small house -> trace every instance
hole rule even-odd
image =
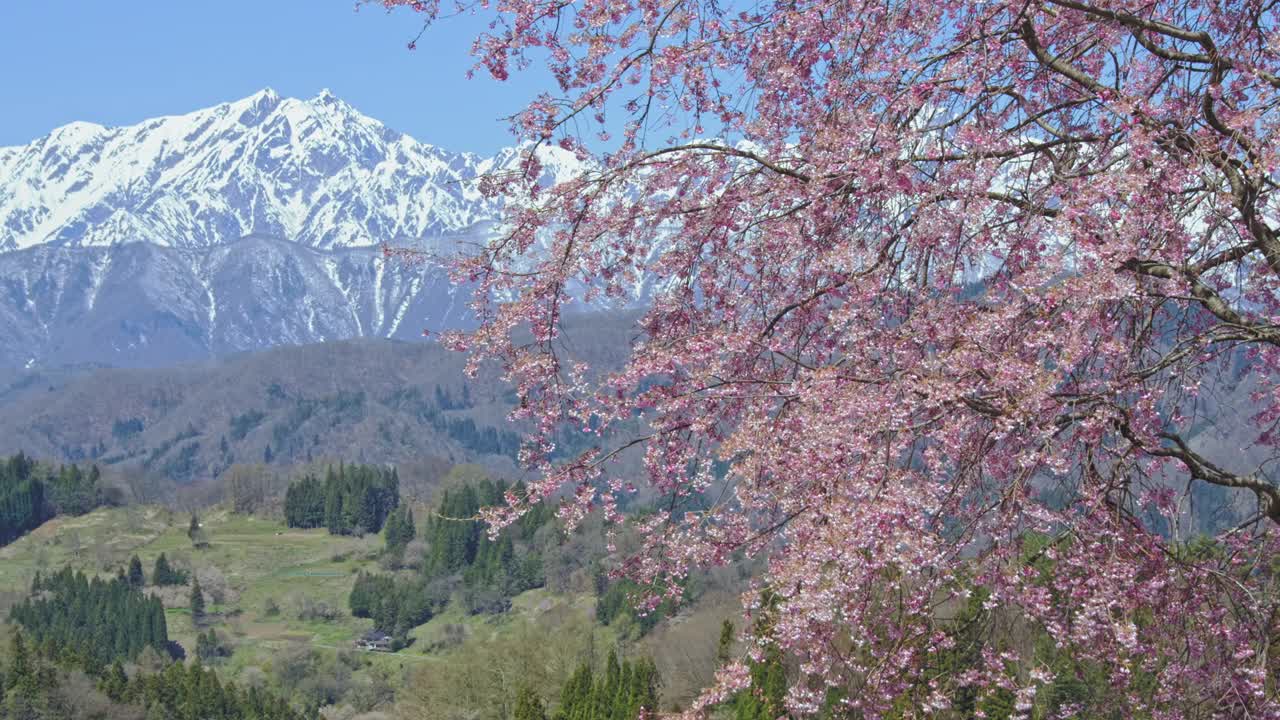
[[[391,652],[392,638],[390,635],[375,629],[365,633],[356,640],[356,648],[369,651],[374,651]]]

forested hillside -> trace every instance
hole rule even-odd
[[[516,399],[490,372],[470,380],[462,373],[465,357],[430,342],[413,343],[379,340],[361,340],[279,348],[191,365],[146,370],[94,368],[0,372],[0,452],[19,452],[50,461],[97,463],[105,473],[119,475],[137,502],[163,499],[175,486],[218,478],[233,465],[259,463],[280,467],[320,460],[399,464],[435,458],[447,463],[479,462],[507,474],[514,472],[520,430],[505,420]],[[631,340],[628,315],[581,317],[563,343],[567,356],[585,358],[608,366]],[[565,436],[564,453],[581,446],[581,437]]]
[[[491,704],[505,718],[520,704],[527,720],[616,720],[640,705],[685,701],[714,668],[713,649],[724,606],[745,575],[692,580],[687,601],[639,617],[629,607],[639,587],[610,577],[605,523],[597,516],[567,534],[547,504],[491,538],[477,516],[480,509],[528,491],[479,466],[459,466],[446,473],[429,501],[399,495],[397,468],[338,462],[332,466],[295,468],[278,501],[239,503],[232,487],[224,503],[189,512],[141,506],[115,507],[55,518],[0,552],[0,608],[13,642],[25,643],[29,664],[44,668],[40,687],[21,681],[43,709],[23,718],[93,717],[84,704],[129,718],[165,710],[166,717],[183,718],[190,697],[227,708],[219,717],[287,717],[277,713],[370,713],[412,718],[417,701],[430,696],[431,717],[445,708]],[[356,641],[375,629],[392,636],[391,652],[359,652]],[[0,663],[0,675],[28,677]],[[514,663],[545,670],[513,673]],[[680,612],[686,613],[680,623],[664,624]],[[31,710],[9,699],[13,712]]]
[[[146,646],[160,653],[170,653],[168,632],[163,605],[157,597],[144,595],[138,583],[132,583],[124,574],[106,581],[64,568],[48,576],[37,575],[30,588],[31,597],[11,609],[9,620],[20,626],[36,644],[49,649],[50,656],[71,659],[89,671],[120,661],[133,661]]]
[[[57,514],[81,515],[106,502],[116,500],[112,492],[101,484],[99,468],[94,465],[85,470],[74,464],[57,466],[38,463],[22,452],[0,461],[0,546],[8,543]]]
[[[300,712],[279,697],[255,688],[242,689],[220,681],[216,673],[197,664],[168,663],[149,671],[134,669],[131,676],[119,661],[103,666],[87,668],[70,663],[51,644],[33,647],[21,632],[11,632],[5,653],[0,654],[0,718],[7,720],[56,720],[98,718],[105,720],[138,720],[169,717],[174,720],[302,720],[313,715]]]
[[[683,583],[683,594],[648,611],[636,608],[646,589],[617,575],[606,522],[595,512],[573,531],[566,531],[548,504],[491,537],[477,517],[480,508],[527,491],[477,466],[454,467],[429,503],[399,496],[375,533],[359,513],[393,497],[395,470],[344,463],[321,471],[298,469],[285,502],[260,504],[258,514],[235,513],[231,501],[191,513],[137,506],[102,508],[82,516],[62,515],[0,550],[0,600],[10,604],[0,628],[10,658],[0,657],[0,718],[295,718],[315,716],[338,720],[449,719],[472,713],[501,720],[631,720],[641,707],[669,711],[687,706],[721,668],[741,659],[757,690],[732,694],[713,709],[719,720],[773,720],[798,672],[774,644],[752,655],[739,643],[737,602],[758,574],[759,564],[743,561],[721,571],[692,573]],[[1111,691],[1093,674],[1096,666],[1049,642],[1041,629],[999,626],[1000,618],[985,608],[986,594],[976,587],[967,603],[942,607],[940,667],[976,667],[985,654],[1012,643],[1033,645],[1038,661],[1062,674],[1034,701],[1032,718],[1058,717],[1071,707],[1106,707]],[[960,696],[958,717],[1014,718],[1017,699],[1011,692]],[[1045,538],[1029,535],[1017,562],[1038,584],[1050,585],[1056,572]],[[642,504],[629,510],[613,539],[617,549],[636,547],[640,539],[628,524],[654,511]],[[777,623],[778,599],[767,591],[759,595],[753,621],[759,629]],[[905,717],[928,698],[928,684],[904,686],[895,702]],[[359,642],[373,631],[390,636],[387,652],[367,652]],[[340,519],[332,531],[322,519],[333,508]],[[981,631],[999,627],[996,641],[983,640]],[[831,711],[840,696],[831,693],[822,702]],[[311,527],[291,527],[302,516]]]
[[[291,485],[286,492],[283,511],[289,527],[305,528],[326,527],[331,534],[363,534],[380,532],[386,519],[399,505],[400,500],[398,472],[393,468],[360,465],[348,466],[340,464],[336,467],[328,466],[323,483],[310,473]]]
[[[418,571],[358,575],[347,602],[353,616],[373,619],[375,628],[393,636],[393,648],[408,645],[408,633],[455,603],[469,614],[500,614],[511,608],[512,597],[547,584],[543,553],[551,545],[558,545],[562,539],[546,532],[534,542],[540,530],[554,523],[547,509],[526,515],[492,539],[477,518],[480,508],[502,504],[507,484],[486,479],[474,483],[467,481],[444,490],[437,506],[428,514],[422,536],[424,542],[414,546],[419,557],[406,557],[409,542],[418,534],[410,514],[393,515],[394,521],[388,523],[384,553],[388,566],[410,566]],[[599,560],[604,554],[597,549],[597,558],[579,558],[583,561]]]

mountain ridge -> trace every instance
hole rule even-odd
[[[324,251],[272,238],[250,236],[212,248],[180,249],[137,243],[105,248],[61,248],[44,246],[0,254],[0,365],[12,367],[54,366],[85,363],[127,367],[156,367],[254,349],[360,337],[414,339],[427,329],[467,327],[466,288],[453,285],[442,268],[412,265],[385,259],[377,248],[347,248]]]
[[[359,337],[411,339],[425,330],[468,328],[464,289],[450,285],[445,270],[433,263],[390,262],[378,248],[390,244],[446,254],[461,244],[484,243],[500,218],[501,200],[483,196],[476,187],[482,175],[514,166],[522,150],[508,147],[489,157],[447,151],[391,129],[325,90],[308,100],[282,97],[268,88],[248,97],[179,115],[168,115],[114,128],[86,122],[69,123],[26,145],[0,148],[0,366],[41,367],[86,363],[125,367],[152,367],[280,345]],[[550,146],[538,150],[548,185],[580,172],[583,166],[569,152]]]
[[[168,115],[114,128],[85,122],[69,123],[26,145],[0,149],[0,250],[15,250],[45,244],[85,247],[143,241],[165,246],[203,247],[256,233],[322,248],[368,246],[459,232],[497,216],[499,203],[482,195],[475,184],[480,175],[511,162],[511,148],[487,158],[464,152],[452,152],[417,140],[359,112],[326,90],[310,99],[285,98],[268,89],[245,98],[178,115]],[[560,148],[542,148],[539,157],[555,176],[574,171],[579,163]]]
[[[265,462],[291,465],[327,457],[382,463],[403,463],[430,456],[456,462],[478,462],[514,474],[519,430],[506,418],[516,399],[489,366],[475,379],[463,373],[467,357],[433,342],[408,342],[369,337],[301,345],[286,345],[153,368],[108,367],[0,369],[0,454],[23,451],[36,457],[67,462],[90,461],[168,483],[215,478],[232,464]],[[563,354],[599,367],[616,367],[634,332],[634,316],[623,313],[570,317],[570,335],[564,339]],[[564,439],[570,445],[589,441],[592,436]]]

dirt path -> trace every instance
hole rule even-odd
[[[367,650],[351,646],[339,646],[311,641],[305,641],[312,647],[331,649],[338,651],[349,650],[392,658],[420,662],[429,662],[436,661],[440,658],[423,655],[416,655],[399,652],[387,652]],[[257,645],[270,648],[274,648],[295,641],[289,640],[274,640],[246,641],[241,640],[241,644],[252,646]]]

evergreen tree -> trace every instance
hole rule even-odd
[[[100,490],[98,483],[100,476],[96,466],[86,472],[76,465],[59,466],[57,473],[50,476],[50,485],[49,500],[55,512],[61,514],[81,515],[90,511],[101,503]]]
[[[561,702],[553,720],[580,720],[589,703],[594,685],[590,665],[582,664],[575,671],[566,682],[561,694]]]
[[[346,532],[343,520],[343,500],[342,487],[333,468],[329,467],[327,471],[324,487],[325,493],[325,525],[330,534],[342,534]]]
[[[74,692],[83,692],[82,686],[67,684],[63,667],[77,667],[97,679],[98,688],[117,704],[111,716],[157,718],[161,720],[315,720],[316,713],[299,713],[283,699],[258,688],[242,691],[232,684],[223,684],[215,673],[194,664],[173,663],[153,675],[140,671],[130,679],[119,659],[97,666],[93,660],[50,643],[42,643],[44,650],[15,638],[5,682],[0,683],[0,718],[7,720],[58,720],[75,717],[106,717],[101,710],[85,712],[89,706],[75,707],[69,700]],[[198,643],[215,656],[224,654],[212,632],[200,634]],[[63,583],[60,573],[54,580],[55,587]],[[124,592],[131,590],[127,585],[120,585]]]
[[[390,516],[388,517],[384,526],[384,537],[385,549],[387,553],[394,553],[404,547],[400,544],[401,530],[401,516],[399,512],[392,512]]]
[[[654,711],[657,705],[658,675],[654,663],[649,658],[620,661],[616,651],[611,651],[606,661],[603,675],[598,677],[594,675],[589,665],[584,663],[578,667],[562,689],[560,705],[553,720],[636,720],[642,710]]]
[[[19,685],[31,675],[32,670],[25,640],[21,632],[14,631],[11,638],[11,648],[8,672],[8,685],[15,687]]]
[[[722,667],[728,663],[734,639],[735,632],[733,623],[726,618],[722,623],[720,635],[717,646],[716,662],[718,667]]]
[[[227,654],[212,627],[206,633],[197,633],[196,652],[197,658],[202,662],[208,663],[221,657]]]
[[[145,584],[145,578],[141,562],[137,555],[133,555],[130,560],[127,579],[130,586],[134,588],[142,588]]]
[[[193,579],[190,595],[190,607],[193,623],[198,623],[203,620],[205,613],[205,601],[199,581],[198,577]]]
[[[4,545],[44,522],[48,517],[46,498],[47,485],[37,474],[37,466],[21,452],[7,460],[0,460],[0,545]]]
[[[603,625],[611,625],[621,618],[628,618],[634,622],[641,635],[650,631],[662,618],[675,613],[675,603],[667,598],[654,610],[642,615],[635,613],[633,599],[644,590],[639,584],[628,578],[610,582],[607,574],[602,569],[597,578],[597,590],[599,594],[596,607],[596,615]]]
[[[533,689],[526,685],[522,685],[518,693],[514,713],[514,720],[547,720],[544,706],[541,698]]]
[[[516,525],[503,529],[496,538],[490,539],[482,522],[477,519],[480,508],[505,503],[506,484],[485,479],[477,483],[467,482],[443,491],[437,510],[427,519],[423,536],[430,548],[424,558],[425,574],[429,579],[460,575],[463,582],[462,600],[470,613],[500,612],[509,607],[510,598],[524,591],[545,584],[542,556],[529,546],[537,530],[555,519],[551,513],[532,513]],[[405,507],[399,519],[394,512],[388,520],[388,549],[394,548],[393,542],[409,543],[416,534],[411,513]]]
[[[165,651],[168,641],[163,605],[158,599],[144,594],[124,577],[106,581],[64,568],[56,574],[39,578],[33,585],[32,596],[10,609],[10,620],[23,628],[36,645],[58,648],[60,654],[79,658],[97,674],[114,659],[133,660],[147,645]]]
[[[128,687],[128,678],[118,658],[112,664],[109,670],[102,680],[101,685],[102,691],[111,699],[118,702],[123,700]]]
[[[326,507],[326,495],[324,487],[316,477],[308,474],[298,481],[290,484],[286,492],[284,511],[287,523],[290,527],[307,528],[321,527],[327,524]]]
[[[410,509],[407,505],[392,511],[386,520],[385,535],[386,550],[390,553],[399,553],[415,538],[416,534],[413,515]]]
[[[187,580],[187,573],[176,569],[171,566],[167,560],[166,555],[162,552],[157,558],[153,570],[151,580],[152,584],[157,586],[178,585],[185,584]]]
[[[371,617],[374,595],[370,588],[372,576],[360,571],[349,595],[349,609],[354,617],[366,618]]]
[[[751,685],[749,689],[738,694],[734,702],[733,709],[735,720],[775,720],[785,714],[784,700],[787,688],[781,653],[776,646],[770,646],[766,651],[765,659],[760,662],[752,662],[750,667]]]
[[[156,585],[170,585],[171,570],[167,560],[166,555],[162,552],[157,558],[154,565],[152,576],[152,582]]]
[[[207,660],[211,655],[206,634],[204,633],[198,633],[196,640],[196,658],[203,662]]]
[[[57,514],[84,514],[102,504],[105,500],[100,487],[100,471],[93,465],[87,472],[75,465],[63,465],[55,469],[37,464],[22,452],[5,459],[0,459],[0,546],[8,543]]]
[[[196,513],[193,510],[191,517],[187,534],[194,547],[198,549],[207,547],[208,545],[206,534],[203,529]]]
[[[340,464],[337,468],[329,467],[322,485],[310,475],[292,484],[286,494],[285,507],[286,520],[293,527],[315,527],[323,524],[331,534],[376,533],[381,531],[390,514],[399,504],[398,475],[396,471],[374,466],[354,465],[348,466]]]
[[[761,661],[752,661],[749,665],[751,684],[747,690],[740,693],[734,698],[732,708],[735,720],[775,720],[785,713],[784,699],[787,691],[787,686],[782,654],[777,645],[768,645],[765,650],[765,658]],[[775,620],[778,602],[778,597],[766,589],[761,599],[762,610],[756,619],[756,634],[767,636]]]

